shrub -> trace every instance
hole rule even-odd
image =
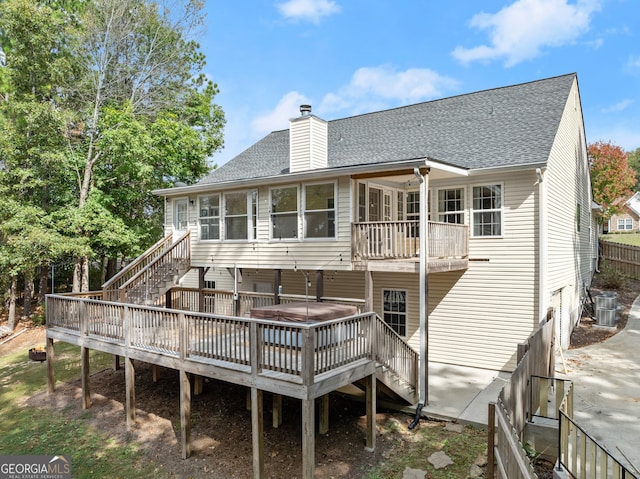
[[[621,289],[626,283],[627,279],[623,272],[616,268],[608,262],[603,261],[600,268],[599,274],[599,278],[603,287],[610,289]]]

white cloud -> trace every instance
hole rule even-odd
[[[412,103],[442,96],[445,92],[457,88],[458,82],[452,78],[441,75],[431,70],[414,68],[401,71],[397,71],[387,65],[377,67],[362,67],[354,73],[349,84],[341,88],[337,92],[326,94],[318,108],[320,113],[345,112],[356,114],[365,111],[373,111],[388,107],[399,102],[403,104]]]
[[[627,62],[626,69],[632,74],[636,74],[640,73],[640,56],[630,56]]]
[[[622,111],[626,109],[632,104],[634,103],[634,100],[630,99],[625,99],[615,104],[601,110],[602,113],[613,113]]]
[[[582,34],[588,30],[592,14],[599,9],[601,0],[578,0],[573,5],[567,0],[518,0],[494,14],[480,13],[473,16],[470,23],[472,27],[488,32],[490,44],[468,48],[459,46],[454,49],[453,56],[462,63],[466,63],[478,60],[489,60],[504,59],[506,66],[511,66],[539,55],[544,47],[555,47],[574,42]]]
[[[299,105],[309,103],[308,99],[303,95],[296,91],[291,91],[283,96],[277,105],[272,111],[261,116],[256,117],[251,123],[252,130],[257,134],[265,134],[273,131],[285,129],[289,128],[289,120],[294,117],[299,115]]]
[[[277,7],[285,18],[294,21],[303,20],[310,21],[314,23],[318,23],[322,17],[340,12],[341,8],[335,1],[327,0],[290,0],[286,2],[278,4]]]

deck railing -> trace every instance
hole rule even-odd
[[[419,221],[382,221],[378,222],[370,222],[354,223],[352,227],[352,251],[354,259],[409,259],[419,257],[420,252]],[[466,258],[468,254],[469,233],[468,226],[457,224],[434,222],[428,222],[428,257],[434,259]]]
[[[187,288],[172,288],[171,293],[171,307],[177,309],[227,315],[249,316],[252,309],[276,304],[274,294],[270,293],[259,293],[242,291],[238,293],[238,312],[234,312],[234,295],[231,291],[207,289],[202,290]],[[322,297],[321,302],[344,304],[356,307],[358,313],[364,312],[365,300],[350,298]],[[302,295],[280,294],[279,299],[280,304],[309,301],[316,301],[315,297]]]
[[[171,233],[160,240],[141,255],[135,260],[107,281],[102,287],[105,299],[112,301],[118,301],[120,298],[119,288],[123,285],[166,251],[167,248],[172,244],[173,238],[173,234]]]
[[[47,327],[56,330],[61,330],[73,336],[84,337],[118,344],[125,347],[198,362],[213,361],[239,365],[259,373],[281,373],[295,377],[291,381],[304,384],[312,384],[315,376],[326,373],[364,358],[372,359],[383,355],[374,336],[376,318],[373,312],[314,324],[292,323],[191,312],[94,300],[61,295],[48,295],[47,300]]]

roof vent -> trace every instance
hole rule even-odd
[[[307,116],[311,114],[312,109],[311,105],[305,104],[301,105],[300,106],[300,112],[302,117]]]

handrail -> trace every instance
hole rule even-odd
[[[110,292],[114,292],[133,275],[140,271],[140,266],[144,267],[154,260],[158,256],[158,252],[166,250],[168,244],[170,244],[173,238],[173,233],[169,233],[168,235],[163,237],[132,262],[102,285],[102,289],[106,296],[108,296]]]
[[[407,344],[405,340],[388,324],[376,313],[376,330],[375,335],[378,346],[376,349],[376,361],[390,370],[406,383],[415,388],[418,386],[418,378],[419,356],[417,352]]]
[[[135,288],[145,287],[144,299],[148,299],[149,294],[149,290],[155,286],[152,282],[152,276],[151,272],[157,272],[161,266],[174,264],[176,262],[190,262],[190,233],[188,230],[184,235],[150,263],[132,277],[118,288],[120,301],[125,302]],[[164,278],[156,278],[157,281],[164,281]],[[185,250],[180,252],[178,250]]]

